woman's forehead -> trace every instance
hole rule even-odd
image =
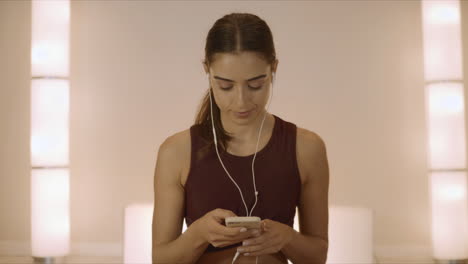
[[[259,53],[244,51],[246,52],[241,52],[237,54],[229,53],[216,53],[213,57],[214,61],[212,62],[212,66],[218,66],[239,64],[246,65],[246,66],[251,65],[264,67],[268,64],[263,57]]]
[[[247,80],[251,78],[262,74],[266,74],[270,66],[261,58],[259,56],[252,53],[247,53],[245,52],[238,55],[234,54],[219,54],[215,57],[215,61],[211,65],[211,74],[224,78],[232,80]]]

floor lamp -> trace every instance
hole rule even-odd
[[[424,52],[425,103],[428,144],[429,186],[431,206],[432,249],[433,259],[438,263],[467,263],[468,255],[468,234],[466,148],[464,92],[462,64],[462,54],[460,18],[460,4],[459,0],[428,1],[422,0],[422,7]]]
[[[70,253],[69,188],[69,43],[70,7],[69,0],[54,1],[32,0],[31,73],[31,133],[30,137],[31,163],[31,253],[35,263],[54,263]]]

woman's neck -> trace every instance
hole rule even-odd
[[[233,138],[230,143],[238,145],[247,145],[256,144],[258,138],[258,134],[264,117],[265,111],[256,117],[256,119],[248,123],[243,124],[233,123],[231,118],[228,123],[222,119],[222,123],[225,130],[230,133]],[[263,125],[262,131],[261,138],[265,137],[265,135],[269,135],[274,123],[274,118],[272,114],[266,112],[266,116]]]

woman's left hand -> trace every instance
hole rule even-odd
[[[291,227],[282,223],[268,219],[266,219],[261,221],[261,233],[255,237],[244,241],[242,247],[238,247],[238,251],[245,256],[257,256],[267,254],[273,254],[278,252],[287,244],[293,239],[294,234],[295,230]]]

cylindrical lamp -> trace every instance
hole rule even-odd
[[[35,263],[55,263],[61,257],[68,255],[70,251],[70,212],[69,193],[70,187],[69,154],[69,44],[70,9],[69,0],[55,1],[32,0],[32,32],[31,55],[31,133],[30,137],[31,159],[31,252]]]
[[[329,209],[329,249],[326,263],[335,264],[355,264],[374,263],[373,248],[373,217],[372,210],[368,208],[337,206],[331,206]]]
[[[123,256],[125,264],[135,264],[152,263],[152,224],[154,209],[154,204],[148,203],[135,203],[127,206],[124,211],[124,237]],[[183,233],[187,230],[186,224],[183,220],[182,233]]]
[[[462,260],[467,258],[467,235],[468,231],[467,220],[468,220],[467,213],[466,172],[459,172],[434,172],[431,174],[432,214],[432,234],[433,254],[435,259],[451,263],[457,263],[453,260]]]
[[[427,159],[430,179],[429,189],[431,206],[432,254],[436,263],[467,263],[468,255],[468,220],[466,153],[465,122],[464,91],[463,80],[460,17],[460,5],[459,0],[428,1],[422,0],[422,7],[424,52],[425,100],[426,119],[428,140],[428,152]]]
[[[152,204],[133,204],[125,207],[124,218],[125,216],[124,223],[124,264],[137,264],[152,263],[152,228],[153,206]]]

